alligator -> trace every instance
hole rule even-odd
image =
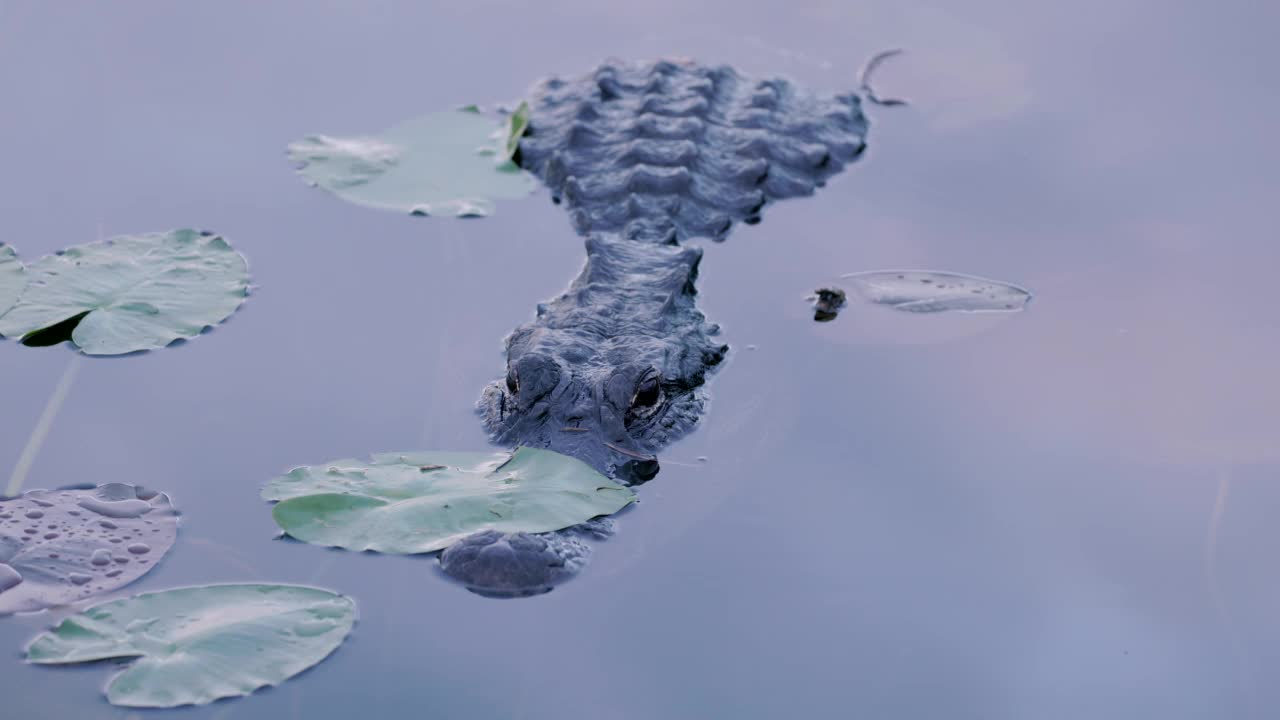
[[[710,67],[683,60],[664,60],[641,66],[610,62],[577,79],[549,78],[534,88],[528,124],[514,159],[549,187],[553,201],[566,207],[575,232],[585,237],[587,264],[563,295],[537,306],[536,317],[506,338],[506,375],[485,387],[477,408],[495,443],[549,448],[579,459],[630,485],[645,482],[658,473],[657,451],[694,428],[706,406],[706,380],[730,350],[696,306],[696,281],[703,248],[684,244],[692,240],[723,241],[737,222],[758,223],[769,202],[811,194],[864,152],[867,123],[858,93],[824,95],[804,90],[781,78],[754,80],[727,66]],[[519,596],[542,592],[582,560],[581,528],[572,528],[548,539],[477,533],[441,558],[443,570],[482,594]],[[901,104],[876,98],[863,78],[862,94],[878,104]],[[557,547],[568,548],[569,559],[558,558]],[[889,52],[872,59],[870,70]]]

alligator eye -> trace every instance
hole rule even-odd
[[[514,368],[509,370],[506,379],[506,385],[509,392],[514,395],[519,393],[519,382]]]
[[[660,389],[659,376],[651,374],[644,377],[637,386],[636,391],[631,403],[633,408],[639,408],[650,407],[656,404],[660,398]]]

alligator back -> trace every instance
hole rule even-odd
[[[519,164],[539,176],[551,190],[553,200],[566,205],[577,233],[618,232],[626,236],[675,242],[697,237],[723,240],[736,222],[758,223],[762,209],[769,201],[810,194],[864,150],[867,125],[856,94],[820,95],[798,88],[785,79],[752,80],[727,66],[709,67],[686,61],[665,61],[634,67],[609,62],[577,80],[547,79],[534,89],[528,134],[520,142]]]
[[[503,444],[549,448],[575,457],[628,483],[645,482],[658,472],[657,451],[694,427],[705,409],[705,380],[729,350],[715,338],[720,330],[697,310],[695,282],[702,248],[677,247],[686,238],[724,239],[737,221],[756,223],[768,201],[810,194],[862,152],[867,125],[857,95],[816,95],[780,79],[754,81],[727,67],[705,67],[689,62],[662,61],[640,67],[607,63],[577,80],[549,79],[533,92],[529,130],[519,144],[518,163],[546,182],[554,200],[566,206],[576,230],[586,236],[587,264],[572,285],[506,338],[507,373],[487,386],[477,406],[492,437]],[[474,536],[459,544],[458,563],[447,557],[444,569],[479,593],[518,596],[547,591],[586,563],[581,528],[569,528],[541,538]]]

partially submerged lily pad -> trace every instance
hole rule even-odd
[[[469,106],[458,110],[435,113],[411,120],[376,136],[345,138],[314,134],[288,146],[289,157],[300,164],[299,172],[309,184],[327,190],[355,204],[422,215],[459,216],[484,216],[494,212],[493,198],[512,198],[526,196],[534,187],[534,181],[509,160],[513,151],[510,125],[495,149],[493,136],[498,125]]]
[[[69,338],[87,355],[112,355],[162,348],[179,339],[193,337],[228,318],[244,301],[248,288],[247,262],[218,235],[192,230],[176,230],[171,232],[129,236],[78,246],[41,258],[27,267],[28,285],[18,303],[0,318],[0,335],[20,338],[32,345],[52,344]]]
[[[190,587],[151,593],[97,605],[66,619],[27,645],[27,661],[37,664],[65,664],[134,657],[139,658],[111,679],[106,689],[108,702],[119,706],[161,708],[208,703],[221,698],[243,696],[265,686],[276,685],[324,660],[343,642],[353,627],[356,611],[352,599],[324,590],[300,586],[246,584]]]
[[[112,483],[90,489],[32,490],[19,497],[0,500],[0,615],[37,610],[71,603],[93,595],[109,592],[133,582],[153,568],[175,543],[178,517],[167,495],[131,485]]]
[[[319,466],[301,467],[268,482],[261,494],[266,501],[279,501],[272,511],[276,523],[291,537],[317,545],[402,554],[433,552],[447,547],[473,533],[490,529],[506,532],[540,533],[566,528],[598,516],[613,514],[637,499],[631,489],[613,482],[579,460],[549,450],[521,448],[512,453],[409,452],[374,455],[371,463],[345,459]]]
[[[26,273],[23,264],[18,260],[15,250],[0,242],[0,316],[2,316],[17,303],[27,283]]]
[[[889,307],[899,311],[917,313],[933,313],[953,311],[970,312],[1014,312],[1022,310],[1033,296],[1028,290],[1006,282],[955,273],[917,270],[886,270],[850,274],[842,276],[859,296],[868,302]]]

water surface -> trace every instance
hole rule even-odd
[[[1280,709],[1280,569],[1278,403],[1275,213],[1280,98],[1271,91],[1276,10],[1251,4],[969,2],[965,9],[916,1],[614,4],[557,0],[533,8],[497,3],[220,3],[206,6],[0,3],[0,136],[8,140],[0,183],[0,237],[28,257],[107,236],[191,226],[219,231],[249,258],[257,289],[229,325],[176,349],[113,360],[86,360],[28,479],[28,487],[128,481],[163,489],[185,513],[178,545],[132,592],[224,580],[313,583],[353,595],[361,616],[351,639],[328,661],[274,691],[168,715],[194,718],[381,717],[555,718],[816,717],[1005,719],[1273,717]],[[457,104],[516,99],[540,74],[586,72],[602,59],[688,55],[831,90],[850,89],[863,58],[892,45],[912,50],[881,69],[881,92],[915,100],[911,109],[873,110],[869,153],[815,197],[780,204],[706,253],[700,283],[702,308],[733,346],[700,429],[663,453],[663,470],[579,578],[538,599],[483,600],[441,580],[431,559],[346,554],[279,540],[258,486],[291,466],[407,448],[484,449],[487,444],[472,407],[485,383],[502,374],[501,338],[577,274],[583,245],[543,191],[480,220],[413,218],[351,206],[303,185],[284,159],[284,145],[311,132],[358,135]],[[1036,292],[1029,310],[980,326],[877,325],[852,307],[830,324],[813,324],[804,296],[845,272],[917,266],[1005,279]],[[22,665],[19,648],[58,614],[0,620],[5,705],[17,718],[135,717],[100,700],[104,667],[57,670]],[[1,344],[0,466],[8,471],[73,353]]]

